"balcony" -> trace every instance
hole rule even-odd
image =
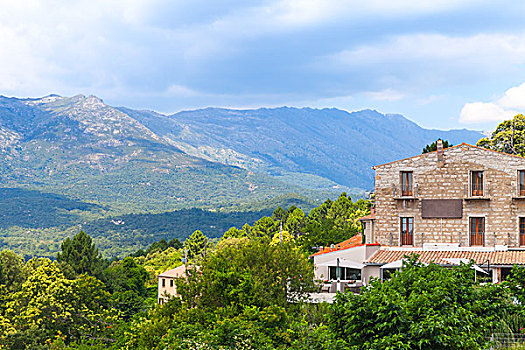
[[[472,189],[470,185],[465,185],[464,188],[464,194],[463,199],[466,201],[488,200],[490,200],[491,191],[490,190],[490,186],[491,185],[487,184],[484,189]]]
[[[417,183],[412,189],[411,191],[403,191],[400,189],[396,188],[396,186],[392,184],[392,188],[393,198],[396,200],[419,200],[419,188]]]

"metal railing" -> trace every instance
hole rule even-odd
[[[483,237],[477,237],[478,241],[468,233],[464,233],[460,231],[452,235],[453,238],[451,242],[449,239],[442,241],[441,238],[442,233],[436,232],[415,232],[415,230],[409,239],[405,238],[399,233],[395,234],[391,232],[388,233],[388,242],[389,246],[396,246],[401,245],[418,247],[422,247],[426,243],[434,243],[438,244],[443,243],[449,243],[458,244],[459,247],[492,247],[494,248],[498,245],[505,245],[509,247],[515,247],[522,246],[518,238],[510,232],[506,234],[504,233],[497,234],[495,231],[491,232],[484,232]]]

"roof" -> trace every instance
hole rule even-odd
[[[371,213],[365,216],[361,217],[357,219],[358,221],[371,220],[375,220],[376,216],[375,215],[375,209],[373,208],[371,208]]]
[[[185,276],[186,269],[186,265],[182,265],[178,267],[164,272],[161,274],[157,276],[159,277],[164,277],[175,278]]]
[[[443,152],[446,152],[448,150],[463,146],[466,146],[479,149],[490,152],[492,152],[507,156],[520,158],[521,159],[525,159],[525,158],[520,156],[498,151],[485,148],[465,143],[461,143],[461,144],[453,146],[446,148],[443,149]],[[438,151],[433,151],[423,154],[419,154],[414,156],[408,157],[393,161],[373,166],[372,169],[373,169],[398,162],[420,157],[424,157],[437,152]]]
[[[359,234],[349,239],[339,243],[334,246],[333,248],[329,247],[325,247],[320,251],[309,256],[312,257],[332,252],[344,250],[351,248],[362,246],[370,246],[379,245],[379,243],[369,244],[363,244],[362,241],[362,236],[363,235]]]
[[[401,259],[406,255],[416,254],[419,255],[418,260],[425,263],[429,263],[433,262],[442,265],[450,265],[450,263],[442,259],[459,258],[465,258],[469,260],[473,260],[477,264],[482,264],[489,260],[490,265],[515,265],[513,264],[525,265],[525,250],[521,251],[503,251],[487,252],[465,251],[425,251],[421,250],[417,251],[404,251],[378,250],[364,263],[375,264],[387,264]]]

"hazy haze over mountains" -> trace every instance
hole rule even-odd
[[[129,171],[143,165],[153,173],[170,174],[184,168],[198,171],[203,175],[217,176],[221,171],[247,177],[254,173],[267,175],[283,183],[313,189],[341,186],[369,190],[374,187],[371,166],[404,157],[419,154],[424,146],[440,137],[454,144],[462,142],[475,143],[482,135],[477,131],[461,130],[440,131],[424,129],[400,115],[390,114],[385,115],[373,110],[364,110],[351,113],[337,109],[281,108],[246,110],[236,110],[209,108],[166,115],[153,112],[110,107],[94,96],[63,97],[52,95],[39,99],[0,98],[0,149],[5,155],[2,174],[5,181],[12,185],[21,182],[27,185],[44,177],[92,176],[87,181],[106,176],[125,168]],[[260,185],[244,179],[240,185],[253,193]],[[178,180],[171,177],[170,182]]]
[[[371,166],[408,156],[419,154],[424,146],[440,137],[456,144],[463,142],[474,143],[482,136],[480,132],[463,129],[446,131],[424,129],[400,115],[392,114],[385,115],[373,110],[364,110],[350,113],[339,109],[282,108],[264,108],[253,110],[235,110],[212,108],[181,112],[168,116],[146,111],[134,111],[124,108],[120,109],[188,153],[214,161],[240,166],[255,171],[262,171],[281,178],[299,178],[304,174],[316,175],[345,186],[369,189],[373,188],[373,174]]]

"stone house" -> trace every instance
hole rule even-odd
[[[362,224],[365,244],[377,244],[382,247],[363,261],[366,276],[382,276],[382,268],[399,261],[407,254],[414,253],[419,255],[419,260],[427,263],[434,262],[446,266],[471,259],[492,275],[492,280],[497,283],[506,277],[514,264],[525,265],[525,158],[465,144],[444,149],[439,140],[437,151],[374,166],[375,174],[375,206],[371,214],[360,219]]]
[[[186,277],[186,266],[184,265],[179,266],[179,267],[166,271],[158,276],[158,303],[161,304],[169,300],[170,297],[177,296],[177,292],[175,282],[175,278]]]

